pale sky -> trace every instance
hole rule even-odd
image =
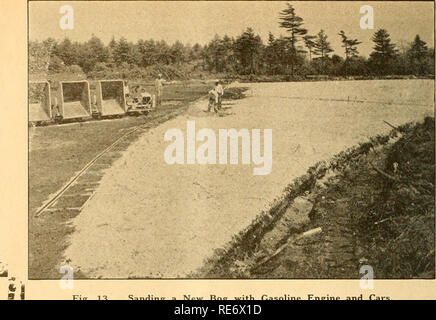
[[[286,32],[278,26],[279,12],[286,7],[286,2],[278,1],[72,1],[30,1],[29,6],[29,36],[31,40],[42,40],[50,37],[60,40],[67,37],[73,41],[86,41],[94,34],[100,38],[104,43],[108,43],[113,35],[117,39],[124,36],[129,41],[135,42],[139,39],[147,39],[164,40],[171,44],[177,40],[192,44],[198,43],[204,44],[210,41],[215,34],[237,36],[248,27],[252,27],[266,44],[269,30],[277,36]],[[408,2],[369,2],[343,1],[339,2],[329,1],[289,1],[295,8],[297,15],[302,17],[310,34],[315,34],[322,28],[327,34],[331,43],[337,54],[343,55],[338,32],[343,29],[349,37],[356,38],[363,42],[359,47],[360,55],[368,56],[372,49],[371,35],[379,28],[385,28],[390,34],[393,41],[412,41],[416,34],[420,35],[422,40],[426,41],[429,47],[434,47],[434,9],[433,2],[412,1]],[[74,30],[61,30],[59,23],[61,16],[58,9],[66,3],[74,8]],[[374,9],[374,30],[361,30],[360,25],[360,6],[370,4]]]

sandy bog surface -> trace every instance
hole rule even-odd
[[[65,254],[73,266],[91,277],[116,278],[139,277],[181,277],[201,266],[203,260],[230,240],[232,236],[247,226],[262,209],[282,192],[283,188],[294,178],[304,173],[309,166],[373,135],[390,131],[384,120],[397,125],[414,120],[421,120],[425,114],[433,115],[433,80],[392,80],[388,81],[359,81],[250,84],[249,97],[239,101],[226,102],[226,116],[220,117],[201,111],[207,107],[205,100],[194,104],[187,115],[169,121],[143,134],[105,174],[95,195],[80,214],[73,220],[76,230],[70,237],[70,245]],[[264,176],[253,176],[252,165],[167,165],[162,157],[168,142],[164,142],[164,133],[171,128],[178,128],[186,132],[186,120],[195,120],[197,130],[207,127],[217,132],[219,128],[273,129],[273,164],[271,174]],[[371,103],[354,102],[352,100],[367,100]],[[320,100],[319,98],[332,99],[337,101]],[[372,103],[381,100],[388,103]]]

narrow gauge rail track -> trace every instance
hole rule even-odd
[[[75,193],[67,195],[67,193],[72,187],[76,185],[77,181],[87,173],[91,167],[93,167],[97,162],[111,151],[113,151],[118,146],[129,136],[142,129],[147,129],[153,126],[154,123],[158,122],[160,123],[162,119],[169,120],[181,114],[181,110],[177,110],[156,117],[152,117],[149,122],[134,127],[120,137],[109,146],[97,155],[80,170],[60,189],[54,194],[40,207],[36,211],[34,215],[37,217],[41,216],[44,212],[51,211],[59,211],[64,210],[80,212],[86,203],[94,194],[96,185],[100,179],[98,175],[91,184],[91,188],[87,187],[79,188],[80,190],[79,194]],[[71,207],[65,206],[56,207],[57,202],[61,202],[62,198],[70,198],[73,197],[81,197],[83,201],[80,206]]]

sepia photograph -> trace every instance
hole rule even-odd
[[[28,1],[28,89],[28,280],[248,279],[435,279],[435,96],[434,1]],[[9,275],[6,266],[0,261],[0,277]]]

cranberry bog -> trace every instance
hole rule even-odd
[[[283,246],[292,234],[299,235],[317,228],[313,219],[322,219],[322,214],[294,217],[291,212],[312,212],[314,204],[310,196],[313,180],[303,178],[308,174],[327,173],[319,164],[325,161],[328,169],[336,155],[348,156],[347,150],[360,150],[361,145],[384,136],[390,136],[392,129],[386,122],[396,127],[409,123],[422,122],[425,117],[434,117],[434,80],[375,80],[371,81],[337,81],[243,84],[247,89],[245,99],[224,101],[222,114],[217,115],[205,113],[207,102],[201,100],[189,106],[187,112],[140,133],[131,144],[119,151],[119,156],[106,167],[91,199],[67,221],[69,229],[63,247],[59,248],[57,265],[67,258],[83,278],[123,279],[128,278],[179,278],[194,277],[205,278],[248,277],[267,278],[269,273],[256,268],[258,263],[265,265],[272,261],[277,250]],[[222,128],[273,129],[273,165],[270,175],[253,176],[253,165],[169,165],[162,159],[167,144],[163,138],[166,131],[172,128],[185,128],[188,120],[195,120],[197,129],[208,128],[216,131]],[[346,203],[331,204],[337,213],[338,223],[332,223],[329,235],[347,232],[337,227],[348,217]],[[269,235],[276,240],[269,245],[264,236],[274,229],[284,215],[287,221],[276,234]],[[287,270],[274,273],[275,277],[288,278],[308,277],[299,273]],[[329,274],[313,269],[312,277],[339,278],[339,271]],[[324,236],[329,229],[309,233],[315,238]],[[376,161],[374,166],[386,173],[386,168]],[[358,194],[365,200],[366,193],[362,191]],[[304,263],[298,266],[298,270],[304,269]],[[370,259],[366,254],[358,258]],[[351,272],[343,272],[347,278]],[[384,273],[391,277],[395,274]]]

